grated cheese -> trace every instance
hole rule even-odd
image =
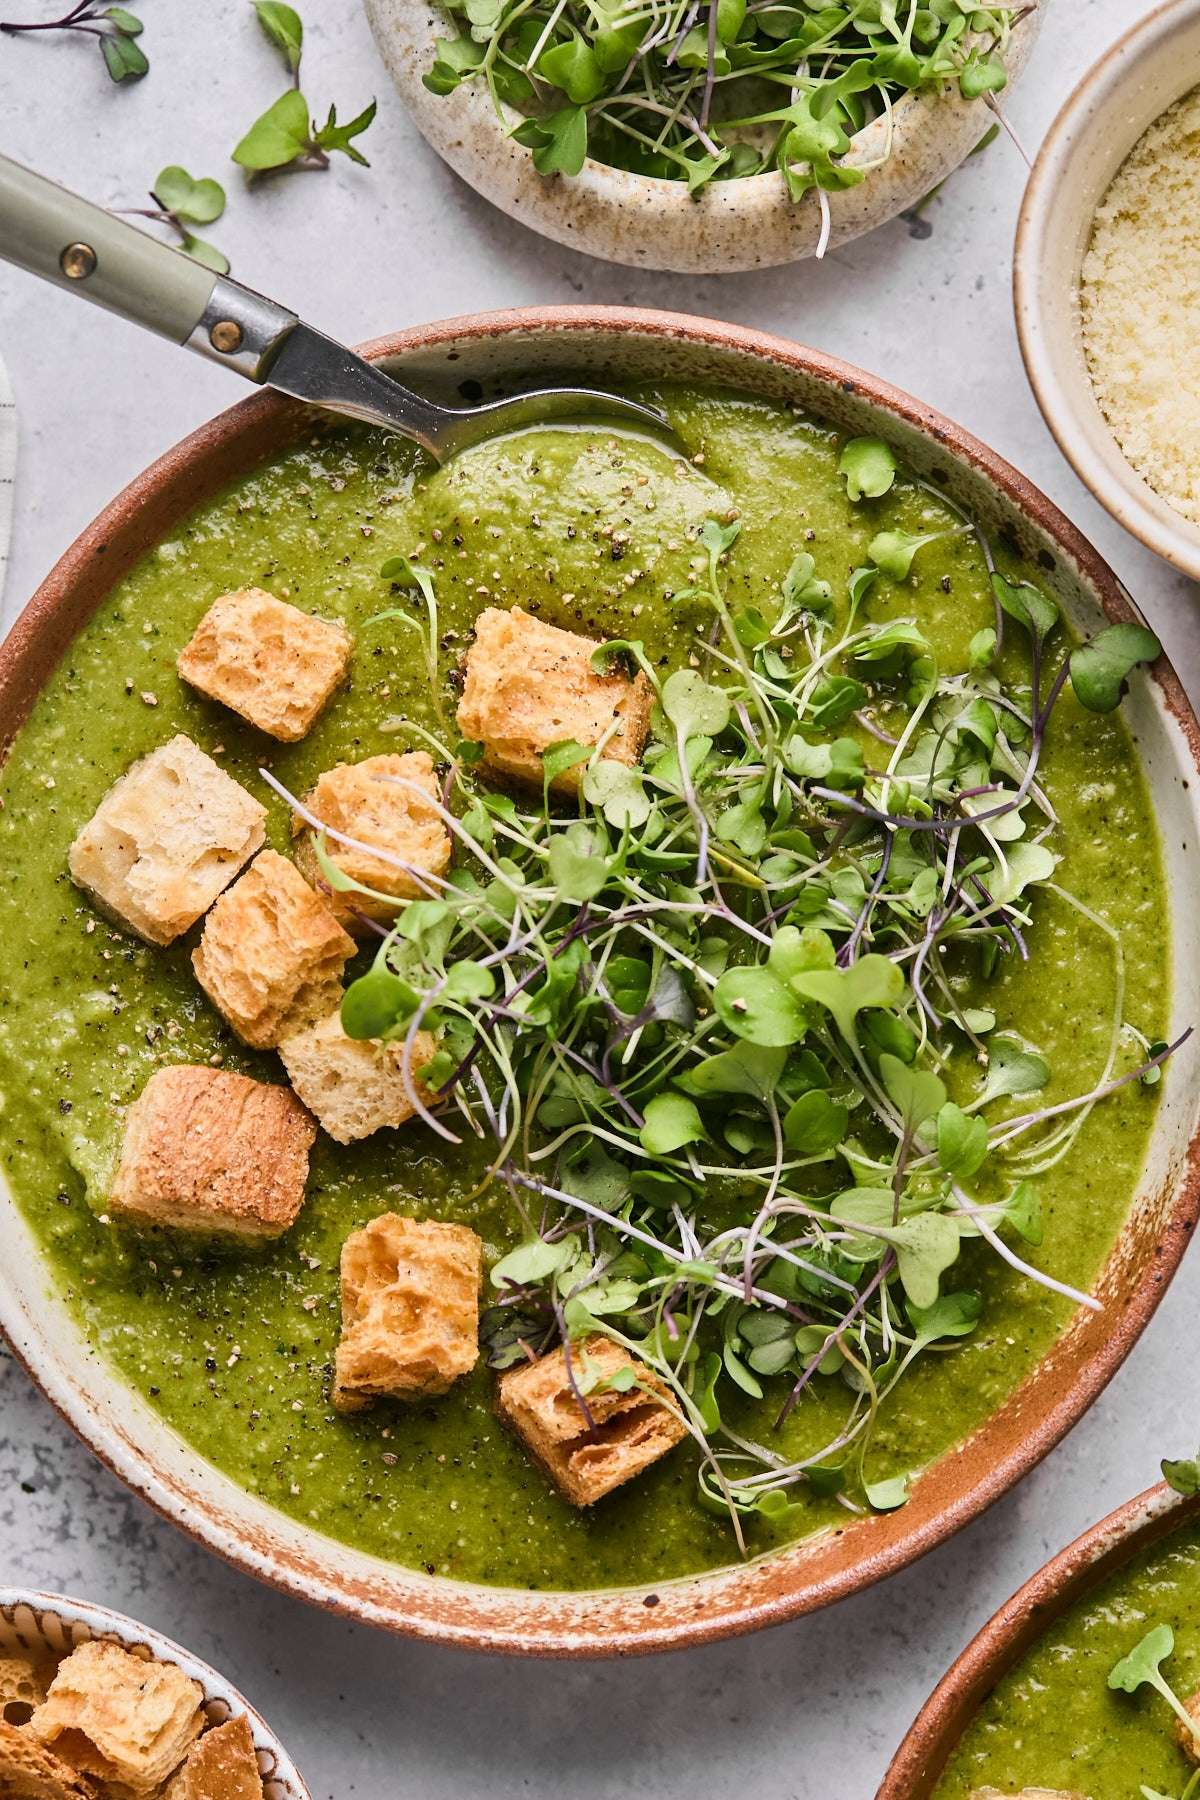
[[[1200,92],[1199,88],[1175,103],[1146,131],[1118,171],[1096,213],[1081,276],[1081,314],[1084,351],[1099,404],[1125,457],[1149,485],[1183,517],[1200,524],[1200,363],[1195,350],[1200,319]]]

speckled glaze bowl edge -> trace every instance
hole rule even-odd
[[[266,1800],[312,1800],[308,1790],[283,1745],[248,1701],[212,1667],[159,1632],[105,1606],[39,1590],[0,1586],[0,1653],[61,1657],[88,1640],[110,1641],[145,1659],[174,1664],[203,1688],[203,1708],[212,1727],[243,1714],[251,1726]]]
[[[1104,1313],[1079,1312],[1027,1381],[971,1437],[915,1478],[908,1505],[732,1567],[647,1587],[544,1593],[479,1586],[421,1574],[351,1549],[280,1514],[204,1462],[87,1346],[59,1297],[16,1203],[0,1194],[0,1327],[52,1403],[119,1476],[167,1517],[237,1566],[328,1609],[408,1634],[472,1648],[560,1656],[622,1655],[682,1647],[778,1623],[852,1594],[915,1560],[974,1518],[1046,1454],[1094,1400],[1135,1344],[1186,1247],[1200,1211],[1200,1048],[1186,1045],[1165,1085],[1150,1157],[1132,1215],[1097,1281]],[[675,378],[733,386],[806,408],[846,432],[881,431],[922,472],[1016,541],[1084,630],[1136,611],[1107,565],[1045,497],[986,447],[927,407],[875,377],[794,343],[715,321],[619,308],[567,307],[482,315],[414,329],[366,346],[366,351],[442,397],[499,391],[507,381],[542,380],[559,370],[595,380]],[[303,410],[273,396],[255,396],[202,427],[133,482],[77,540],[40,588],[0,653],[0,716],[9,740],[70,640],[130,566],[215,491],[292,443],[309,427]],[[1190,863],[1183,851],[1200,836],[1200,728],[1172,670],[1161,661],[1150,679],[1137,682],[1125,707],[1157,798],[1176,896],[1186,894]],[[1176,1020],[1200,1017],[1200,918],[1176,900],[1179,940],[1173,950]]]
[[[1046,1563],[999,1609],[964,1650],[934,1690],[899,1747],[875,1800],[930,1800],[963,1733],[990,1691],[1028,1652],[1059,1617],[1097,1585],[1163,1537],[1200,1516],[1200,1496],[1184,1498],[1161,1483],[1115,1509]]]

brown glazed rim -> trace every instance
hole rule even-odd
[[[990,1692],[1068,1609],[1145,1549],[1200,1515],[1200,1495],[1184,1498],[1162,1482],[1124,1504],[1083,1533],[1033,1575],[987,1622],[938,1684],[902,1742],[877,1793],[876,1800],[929,1800],[963,1733]]]
[[[1182,1256],[1200,1213],[1200,1131],[1164,1177],[1154,1202],[1153,1248],[1139,1249],[1139,1279],[1130,1291],[1122,1236],[1103,1267],[1100,1290],[1109,1299],[1102,1332],[1076,1316],[1052,1368],[1040,1365],[973,1435],[915,1480],[907,1506],[729,1568],[640,1588],[573,1593],[491,1589],[394,1570],[403,1591],[388,1591],[367,1557],[352,1573],[335,1567],[335,1546],[320,1534],[308,1534],[302,1549],[269,1541],[263,1528],[228,1520],[217,1497],[169,1474],[124,1429],[96,1416],[53,1370],[41,1382],[19,1342],[13,1345],[31,1376],[106,1465],[161,1514],[240,1569],[335,1612],[433,1641],[508,1653],[571,1656],[624,1655],[690,1646],[784,1622],[855,1593],[912,1562],[968,1524],[1045,1456],[1102,1392],[1145,1328]],[[544,337],[562,365],[570,365],[572,337],[583,355],[589,333],[694,347],[788,374],[829,393],[831,414],[846,395],[860,397],[903,430],[913,429],[982,477],[1007,505],[1050,539],[1113,621],[1138,617],[1131,599],[1098,553],[1035,486],[982,443],[921,402],[855,367],[790,341],[731,324],[632,308],[575,306],[512,310],[457,318],[376,339],[362,348],[373,360],[412,352],[457,353],[467,339],[502,352],[505,341]],[[41,687],[79,629],[146,547],[165,538],[201,499],[296,438],[307,415],[292,402],[260,393],[204,424],[135,479],[78,538],[45,579],[0,650],[0,755],[6,751]],[[1165,710],[1183,736],[1188,762],[1200,778],[1200,728],[1174,671],[1162,658],[1151,673]]]

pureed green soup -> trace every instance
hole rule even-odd
[[[692,460],[612,431],[538,431],[482,447],[435,471],[402,442],[356,430],[323,431],[202,509],[120,583],[46,685],[0,779],[0,984],[4,1159],[12,1187],[89,1339],[190,1443],[247,1488],[309,1526],[404,1564],[465,1579],[549,1589],[650,1581],[729,1563],[737,1553],[728,1520],[697,1505],[697,1453],[688,1443],[594,1509],[572,1510],[493,1417],[490,1373],[482,1364],[441,1401],[335,1417],[327,1393],[339,1325],[337,1262],[344,1237],[387,1209],[469,1224],[496,1257],[523,1236],[511,1198],[498,1181],[481,1190],[482,1149],[449,1150],[417,1121],[345,1149],[319,1137],[303,1214],[285,1239],[253,1253],[205,1249],[111,1226],[103,1208],[126,1109],[154,1070],[175,1062],[210,1063],[279,1081],[278,1059],[242,1049],[199,993],[189,965],[198,930],[161,952],[100,920],[66,875],[68,845],[108,787],[136,758],[182,730],[271,807],[268,842],[286,850],[290,819],[257,773],[264,764],[295,795],[335,763],[419,746],[406,724],[438,725],[417,635],[375,615],[400,603],[379,568],[394,555],[420,557],[437,583],[442,671],[449,678],[483,607],[523,605],[550,622],[605,638],[637,638],[660,671],[701,661],[712,612],[668,597],[703,580],[705,520],[741,521],[722,576],[729,606],[775,616],[798,551],[811,555],[838,620],[847,617],[847,584],[881,530],[928,535],[903,580],[879,576],[861,601],[860,621],[916,620],[943,670],[962,671],[995,613],[979,545],[939,496],[900,475],[883,498],[849,500],[834,433],[793,411],[725,393],[673,391],[664,397]],[[1136,1068],[1163,1025],[1167,914],[1151,804],[1132,745],[1119,717],[1085,714],[1068,687],[1056,705],[1037,779],[1057,812],[1055,879],[1121,939],[1126,1000],[1115,1071]],[[1010,1268],[980,1240],[965,1242],[946,1289],[981,1295],[981,1318],[968,1336],[947,1334],[920,1357],[879,1415],[865,1471],[880,1505],[904,1498],[894,1479],[921,1468],[982,1422],[1031,1370],[1070,1316],[1070,1303]],[[955,1000],[985,1033],[990,1008],[1013,1046],[1034,1046],[1050,1067],[1044,1089],[990,1104],[989,1122],[1085,1094],[1104,1076],[1113,1028],[1116,964],[1106,931],[1049,888],[1038,888],[1026,962],[1007,944],[986,981],[967,956],[950,967]],[[217,594],[251,584],[350,626],[357,640],[350,681],[300,745],[278,746],[195,694],[175,675],[174,656]],[[1136,1080],[1094,1109],[1071,1147],[1036,1183],[1042,1230],[1002,1236],[1031,1264],[1078,1288],[1091,1283],[1125,1217],[1145,1151],[1156,1095]],[[740,1433],[792,1461],[836,1440],[854,1396],[844,1372],[811,1379],[781,1430],[773,1424],[794,1377],[766,1382],[763,1401],[726,1379],[721,1408]],[[751,1552],[849,1517],[836,1496],[802,1483],[785,1515],[745,1521]],[[978,1090],[982,1065],[964,1038],[942,1072],[961,1101]],[[885,765],[890,749],[850,716],[826,737],[855,735],[871,768]],[[1029,646],[1012,622],[1001,666],[1027,685]],[[815,1194],[857,1178],[816,1171]],[[878,677],[881,705],[898,687],[886,667]],[[1001,1206],[1009,1189],[994,1182],[983,1197]]]
[[[1166,1701],[1146,1687],[1132,1693],[1109,1687],[1108,1675],[1154,1628],[1169,1627],[1175,1641],[1161,1668],[1179,1700],[1186,1702],[1200,1687],[1200,1526],[1192,1522],[1143,1553],[1067,1611],[992,1692],[966,1730],[936,1791],[935,1800],[966,1800],[982,1787],[1016,1795],[1026,1788],[1056,1790],[1088,1800],[1135,1800],[1145,1790],[1176,1800],[1195,1770],[1175,1740],[1173,1715]]]

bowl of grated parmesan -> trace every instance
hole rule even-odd
[[[1193,579],[1200,579],[1200,361],[1194,348],[1200,295],[1200,0],[1171,0],[1140,20],[1087,74],[1053,123],[1032,171],[1021,211],[1014,264],[1014,295],[1019,339],[1029,379],[1050,429],[1081,479],[1113,516],[1148,546]]]

